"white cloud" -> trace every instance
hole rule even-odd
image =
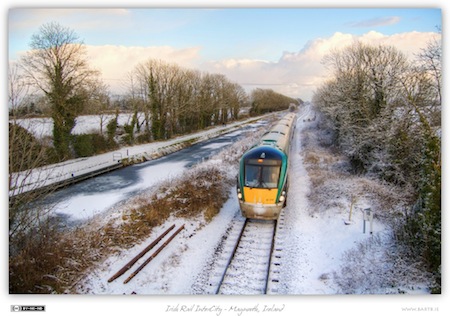
[[[432,38],[441,35],[434,33],[425,33],[413,32],[397,34],[389,36],[372,31],[360,36],[350,34],[336,33],[328,38],[319,38],[311,41],[299,52],[283,52],[278,62],[267,62],[259,60],[239,60],[233,59],[211,62],[207,62],[202,66],[207,70],[223,73],[231,80],[239,83],[248,88],[253,88],[259,86],[263,88],[270,88],[278,92],[294,97],[299,97],[305,100],[310,100],[314,91],[327,77],[327,72],[321,61],[325,55],[334,49],[341,49],[351,44],[356,40],[373,45],[390,45],[395,47],[411,58],[422,49],[426,47],[427,42]]]
[[[177,64],[182,67],[193,68],[194,63],[199,57],[199,47],[191,47],[182,49],[178,49],[168,46],[138,47],[139,46],[131,47],[111,45],[95,46],[87,45],[87,55],[91,65],[101,71],[104,82],[109,85],[113,93],[121,94],[126,93],[127,76],[137,65],[150,59],[160,59],[168,62]]]
[[[322,62],[323,57],[333,49],[342,49],[357,40],[374,45],[390,45],[394,46],[411,58],[423,48],[424,48],[429,40],[440,35],[435,33],[427,33],[413,32],[390,35],[390,36],[372,31],[359,36],[338,32],[327,38],[319,38],[308,42],[302,50],[295,52],[280,52],[281,56],[278,61],[274,62],[257,59],[239,59],[233,58],[214,61],[201,60],[201,47],[191,47],[180,49],[168,46],[148,47],[131,47],[107,45],[101,46],[88,46],[88,55],[93,66],[100,70],[106,83],[110,86],[114,93],[127,93],[123,82],[127,83],[127,75],[136,65],[149,59],[161,59],[171,63],[175,63],[182,67],[191,68],[212,73],[221,73],[227,76],[231,81],[239,83],[248,90],[258,87],[265,88],[270,88],[280,93],[306,100],[310,100],[316,88],[327,79],[328,74]]]

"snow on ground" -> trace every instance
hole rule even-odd
[[[258,120],[260,118],[251,118],[246,120],[228,124],[191,134],[174,138],[167,141],[156,142],[140,145],[123,147],[115,151],[90,157],[80,158],[67,161],[39,168],[31,172],[27,171],[13,174],[13,179],[11,183],[17,183],[17,187],[9,192],[10,196],[18,193],[23,192],[66,180],[104,168],[116,166],[123,159],[140,160],[144,156],[148,159],[155,155],[159,156],[161,152],[175,150],[180,143],[190,140],[197,142],[204,141],[224,133],[229,132],[251,122]],[[47,123],[49,119],[37,118],[39,119],[31,119],[30,124],[19,120],[19,124],[22,124],[38,135],[45,135],[51,128],[51,123]],[[85,131],[95,125],[91,121],[97,117],[93,116],[84,121],[77,129]]]
[[[284,294],[334,294],[339,293],[339,289],[332,281],[332,275],[341,264],[342,254],[353,247],[359,242],[371,238],[368,222],[366,234],[363,234],[363,218],[361,212],[353,214],[352,219],[353,225],[344,224],[348,219],[348,214],[337,212],[333,210],[325,210],[319,214],[312,212],[308,202],[308,194],[310,189],[309,176],[303,164],[303,159],[301,150],[300,135],[302,128],[313,115],[307,111],[298,118],[298,128],[291,151],[290,181],[288,204],[284,210],[286,227],[283,233],[283,244],[286,260],[281,278],[284,289]],[[373,232],[377,233],[385,229],[378,221],[373,224]]]
[[[344,225],[349,213],[333,208],[314,212],[309,204],[310,180],[305,168],[301,151],[300,134],[303,128],[310,123],[302,118],[312,118],[313,112],[309,108],[301,110],[291,154],[290,176],[291,182],[288,204],[284,210],[286,226],[279,240],[283,247],[280,295],[258,296],[206,296],[192,295],[194,285],[210,260],[228,225],[238,213],[238,204],[233,187],[227,201],[218,215],[208,224],[201,218],[186,220],[173,217],[152,232],[148,239],[130,249],[122,251],[102,262],[74,288],[81,294],[101,294],[101,299],[80,295],[74,302],[74,296],[66,296],[62,303],[54,301],[46,302],[49,308],[67,310],[68,305],[75,309],[79,301],[93,313],[118,312],[132,312],[171,316],[183,315],[228,316],[289,315],[342,313],[348,315],[391,315],[414,311],[443,311],[443,300],[425,300],[423,296],[390,296],[385,300],[377,296],[354,296],[328,295],[324,298],[321,294],[337,294],[341,293],[332,276],[345,262],[345,251],[351,249],[356,250],[360,241],[372,242],[373,237],[367,231],[364,235],[362,212],[354,212],[351,225]],[[108,283],[107,280],[125,264],[172,224],[177,228],[184,224],[185,228],[164,250],[127,284],[122,283],[146,257],[137,262],[129,271],[115,281]],[[374,236],[385,231],[386,227],[375,219],[373,228]],[[138,296],[121,296],[134,293]],[[360,208],[371,206],[363,203]],[[280,310],[271,313],[270,308]],[[148,296],[144,294],[157,294],[157,296]],[[38,297],[40,303],[43,297]],[[211,160],[206,163],[216,162]]]
[[[153,232],[149,238],[135,247],[109,258],[87,277],[78,287],[79,293],[100,294],[189,294],[194,293],[193,286],[212,256],[226,229],[238,212],[238,203],[233,189],[230,198],[216,217],[208,225],[201,219],[184,220],[172,218]],[[301,129],[306,123],[302,120],[311,113],[309,108],[303,111],[299,117],[293,146],[291,150],[290,181],[288,204],[284,210],[286,226],[279,238],[283,248],[283,258],[280,279],[281,289],[278,293],[287,295],[296,294],[336,294],[340,292],[338,286],[334,284],[332,276],[342,263],[342,256],[345,251],[354,247],[358,242],[372,238],[367,224],[367,232],[363,234],[363,223],[362,212],[354,212],[352,219],[354,224],[348,226],[344,223],[348,218],[348,214],[330,211],[312,215],[308,203],[309,179],[302,160],[300,138]],[[176,228],[184,224],[185,228],[168,247],[164,250],[134,278],[127,284],[123,283],[130,273],[147,258],[142,258],[137,264],[120,278],[110,283],[106,281],[118,270],[172,224],[176,224]],[[386,228],[376,221],[373,226],[374,235]]]
[[[102,123],[102,129],[105,133],[108,122],[115,117],[115,114],[108,114],[103,116],[97,115],[85,115],[77,117],[75,126],[72,133],[76,135],[88,133],[96,133],[100,132],[100,123]],[[38,118],[17,119],[15,122],[33,134],[37,138],[41,139],[47,137],[52,137],[53,121],[50,117],[36,117]],[[120,113],[118,117],[118,124],[122,126],[130,123],[133,115],[133,113]],[[138,114],[138,119],[141,120],[143,116],[143,113]]]
[[[95,194],[79,194],[65,198],[62,202],[59,202],[55,205],[51,205],[51,209],[57,214],[66,216],[72,221],[85,221],[91,219],[120,202],[126,200],[129,194],[147,189],[169,178],[179,176],[185,169],[185,162],[167,162],[142,169],[139,173],[139,177],[141,181],[133,185],[126,185],[114,190],[107,191],[103,193],[95,192]],[[118,184],[114,178],[106,175],[105,181]]]
[[[191,294],[192,286],[203,269],[205,264],[212,255],[216,246],[219,242],[226,227],[236,214],[236,207],[237,199],[232,197],[224,206],[219,215],[206,225],[203,219],[199,218],[188,221],[177,218],[171,218],[162,226],[154,230],[147,240],[133,248],[111,257],[90,275],[86,279],[78,288],[79,293],[94,294],[140,294]],[[158,236],[173,224],[176,226],[170,234],[184,224],[184,228],[175,238],[155,259],[130,281],[126,285],[124,282],[134,270],[142,264],[156,248],[150,251],[148,255],[139,260],[133,267],[122,276],[110,283],[106,281],[127,263]]]

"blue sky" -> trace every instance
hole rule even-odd
[[[10,56],[14,59],[16,51],[27,50],[32,33],[38,32],[39,26],[50,21],[56,21],[71,28],[89,45],[159,46],[166,45],[177,47],[201,46],[204,50],[205,58],[225,58],[229,57],[248,58],[277,58],[283,50],[292,51],[299,50],[309,41],[319,37],[327,37],[337,32],[349,33],[359,35],[372,30],[388,35],[410,31],[435,32],[437,25],[441,25],[441,9],[351,9],[343,8],[337,9],[265,8],[195,9],[197,8],[179,9],[169,9],[79,10],[73,9],[60,10],[44,9],[38,10],[12,9],[9,14],[9,32]]]
[[[307,51],[314,47],[323,54],[323,48],[316,47],[320,41],[325,48],[353,38],[366,38],[370,43],[374,36],[388,43],[396,43],[395,36],[408,36],[409,45],[405,39],[399,44],[408,47],[416,43],[421,43],[431,33],[437,34],[437,27],[442,25],[442,11],[438,8],[368,8],[364,9],[336,8],[178,8],[159,9],[155,8],[104,8],[72,9],[68,8],[56,9],[47,8],[41,9],[13,8],[8,11],[8,30],[9,60],[17,59],[20,53],[28,49],[32,34],[37,32],[42,24],[55,21],[74,30],[91,50],[93,62],[106,69],[108,79],[117,81],[125,75],[111,71],[133,64],[132,59],[142,61],[145,53],[150,58],[162,58],[182,66],[213,72],[222,72],[239,83],[251,82],[264,84],[282,89],[281,85],[290,85],[290,91],[279,91],[293,96],[307,92],[293,90],[294,85],[315,86],[318,81],[310,76],[309,81],[299,75],[295,78],[286,65],[287,57],[305,61]],[[124,65],[114,64],[105,65],[105,60],[116,60],[119,48],[121,57],[129,56]],[[255,82],[265,73],[257,73],[269,68],[267,75],[276,76],[269,81]],[[312,93],[311,87],[307,93],[309,98]],[[422,38],[414,40],[414,34]]]
[[[442,22],[442,18],[448,16],[447,0],[401,0],[354,1],[294,0],[290,1],[276,0],[254,0],[221,0],[205,2],[189,1],[192,6],[209,6],[213,3],[218,6],[297,6],[322,7],[318,10],[260,10],[252,8],[248,10],[173,10],[142,10],[92,11],[77,12],[72,10],[60,11],[45,9],[40,12],[25,10],[11,10],[11,8],[72,6],[103,7],[143,6],[154,5],[176,7],[186,6],[185,0],[147,0],[115,1],[80,0],[76,1],[7,0],[2,2],[4,47],[8,47],[9,59],[15,59],[18,52],[27,50],[31,35],[45,22],[56,21],[71,28],[90,46],[90,58],[93,64],[103,70],[105,82],[115,91],[126,92],[125,88],[114,84],[134,67],[133,61],[140,62],[150,57],[164,58],[184,66],[211,72],[222,72],[238,83],[264,83],[265,85],[244,85],[245,89],[256,87],[270,88],[294,97],[310,99],[314,91],[328,76],[320,59],[332,48],[348,44],[354,38],[364,40],[370,43],[395,45],[404,53],[415,53],[436,31],[436,26],[441,25],[445,36],[447,21]],[[403,297],[393,301],[390,297],[386,310],[393,311],[410,305],[411,301],[403,301]],[[368,6],[385,7],[388,9],[325,9],[331,6]],[[302,300],[298,308],[314,314],[315,310],[312,303]],[[29,303],[28,299],[5,295],[9,304]],[[90,299],[89,311],[104,313],[106,305],[94,306]],[[72,306],[70,297],[57,302],[64,306]],[[363,309],[367,301],[352,301]],[[3,137],[5,146],[7,142],[6,119]],[[49,309],[55,306],[55,300],[48,302]],[[7,166],[6,153],[1,164]],[[6,75],[6,58],[2,67]],[[289,301],[290,307],[297,308]],[[448,300],[447,294],[441,298]],[[404,8],[397,10],[393,6]],[[128,310],[131,304],[125,304]]]

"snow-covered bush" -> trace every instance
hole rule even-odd
[[[420,56],[419,61],[410,61],[393,47],[382,46],[374,47],[359,43],[331,54],[324,61],[332,69],[333,78],[318,89],[313,99],[316,106],[324,113],[333,129],[336,136],[337,145],[348,158],[354,172],[369,175],[413,191],[410,207],[417,201],[418,208],[408,217],[403,217],[402,242],[414,249],[418,260],[422,260],[436,276],[436,282],[440,284],[441,256],[441,121],[441,43],[436,42],[428,46]],[[435,292],[441,292],[438,285]]]
[[[354,248],[348,251],[344,255],[344,259],[345,265],[341,266],[339,270],[334,272],[333,278],[343,294],[399,294],[415,292],[418,293],[428,293],[430,281],[433,279],[420,262],[411,257],[405,248],[399,248],[390,235],[381,236],[377,235],[370,239],[360,243]]]
[[[319,122],[314,125],[310,124],[302,132],[302,148],[304,165],[307,170],[311,185],[308,196],[311,216],[325,216],[331,214],[338,217],[347,216],[352,205],[353,211],[360,210],[368,204],[374,212],[376,220],[384,224],[388,229],[381,235],[376,234],[367,241],[359,243],[344,254],[342,259],[343,265],[333,272],[333,281],[338,287],[340,293],[351,294],[393,294],[419,292],[428,293],[439,286],[435,276],[427,267],[417,246],[425,244],[423,238],[417,239],[418,225],[413,225],[412,221],[408,221],[405,226],[405,210],[409,209],[415,194],[412,186],[400,186],[365,175],[356,175],[352,173],[346,157],[339,152],[334,144],[321,141],[322,135],[330,135],[326,130],[326,124]],[[416,251],[411,245],[416,245]]]

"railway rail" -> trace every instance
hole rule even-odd
[[[108,280],[108,282],[112,282],[119,277],[129,270],[137,261],[143,257],[152,249],[173,229],[174,229],[175,225],[174,224],[158,237],[137,255],[112,276]],[[180,232],[180,231],[184,229],[184,225],[182,225],[151,255],[132,273],[130,275],[123,283],[125,284],[129,282],[133,278],[147,265],[176,237]]]
[[[216,289],[215,294],[266,294],[270,280],[271,262],[272,255],[274,248],[274,242],[276,233],[277,221],[266,221],[251,219],[246,219],[237,235],[235,231],[230,236],[234,234],[236,240],[233,248],[226,263],[221,265],[224,269]]]
[[[278,275],[281,263],[283,243],[284,210],[277,220],[264,220],[243,218],[239,214],[229,225],[221,243],[216,250],[216,254],[211,265],[211,270],[208,274],[209,276],[198,285],[201,294],[217,294],[228,295],[243,294],[248,295],[277,294],[280,282]],[[151,261],[184,229],[184,224],[170,235],[168,239],[164,238],[176,227],[173,225],[164,232],[127,263],[107,281],[112,282],[130,270],[133,266],[138,265],[138,261],[147,257],[145,261],[140,263],[136,270],[123,281],[125,285],[144,268]],[[149,251],[161,243],[163,244],[148,257]],[[131,294],[137,294],[134,290]]]

